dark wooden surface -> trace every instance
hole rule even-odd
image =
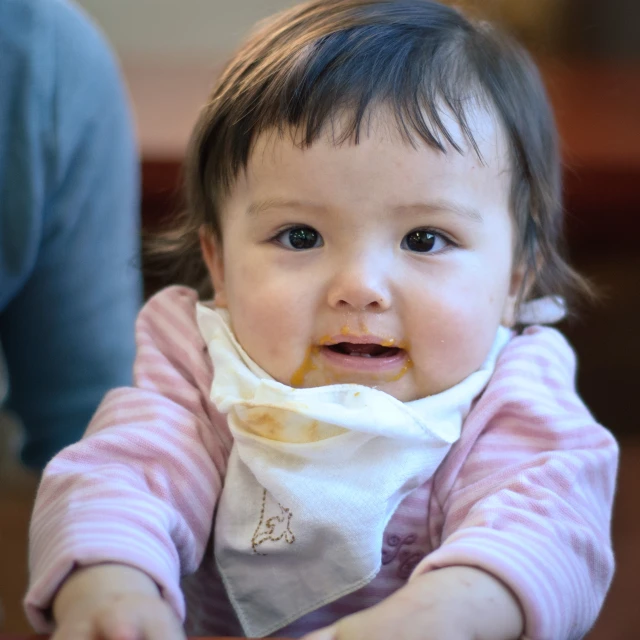
[[[565,203],[567,211],[567,229],[572,246],[579,247],[605,244],[612,247],[635,241],[634,233],[640,231],[640,65],[613,66],[551,60],[539,63],[553,103],[562,140],[565,171]],[[146,226],[153,226],[172,214],[179,205],[179,192],[182,152],[179,144],[169,154],[145,156],[143,163],[143,215]],[[201,76],[194,75],[193,83],[202,82]]]
[[[47,640],[48,636],[38,635],[20,635],[8,634],[0,633],[0,640]],[[238,640],[224,637],[213,637],[199,638],[193,637],[188,640]],[[273,640],[278,640],[278,639],[270,639]],[[279,639],[282,640],[286,639]]]

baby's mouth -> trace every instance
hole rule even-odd
[[[361,382],[375,380],[377,384],[381,381],[388,382],[398,380],[403,376],[411,365],[408,351],[401,346],[396,346],[396,339],[379,339],[372,336],[364,337],[355,336],[351,341],[347,335],[345,340],[338,337],[335,342],[325,343],[320,349],[319,354],[322,363],[320,369],[336,373],[337,377],[333,382]]]
[[[371,343],[360,344],[360,343],[341,342],[336,344],[327,345],[327,348],[336,353],[354,357],[367,358],[388,358],[396,356],[402,349],[394,347],[387,347],[382,345]]]

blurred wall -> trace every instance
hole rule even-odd
[[[165,60],[178,64],[194,60],[218,62],[229,55],[258,20],[295,4],[297,0],[76,0],[100,23],[122,58]],[[640,58],[640,0],[444,0],[449,3],[474,9],[510,26],[526,44],[542,53],[568,53],[606,58]]]
[[[257,21],[294,4],[294,0],[77,0],[78,4],[85,8],[99,23],[122,58],[129,59],[152,58],[156,61],[169,60],[176,63],[187,62],[191,60],[218,60],[227,56],[239,43]]]
[[[565,0],[567,3],[563,28],[566,50],[572,53],[577,53],[586,57],[609,60],[640,60],[640,0]]]

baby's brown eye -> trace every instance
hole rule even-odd
[[[439,234],[427,229],[417,229],[405,236],[402,242],[403,248],[420,253],[428,253],[434,251],[439,251],[443,249],[447,246],[447,241]]]
[[[290,231],[289,234],[290,242],[293,247],[297,249],[303,249],[312,248],[316,244],[318,237],[317,232],[309,228],[299,228]]]
[[[432,250],[436,239],[435,235],[424,230],[417,230],[408,235],[407,240],[407,244],[410,250],[415,251],[423,252]]]
[[[322,245],[322,239],[319,233],[311,227],[293,227],[282,232],[277,238],[281,244],[290,249],[299,250],[305,250],[315,248]]]

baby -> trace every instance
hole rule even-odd
[[[80,442],[63,451],[46,468],[36,502],[31,531],[31,583],[25,604],[33,627],[58,639],[173,640],[189,635],[302,637],[315,640],[405,639],[436,640],[582,639],[598,615],[613,573],[610,522],[618,453],[615,441],[590,415],[575,391],[575,356],[563,336],[547,325],[564,317],[564,298],[587,287],[562,258],[559,154],[552,114],[538,74],[525,52],[485,24],[474,24],[454,9],[430,0],[316,0],[290,9],[262,27],[228,64],[195,128],[186,165],[187,208],[177,231],[162,241],[181,284],[158,292],[139,313],[134,387],[109,392]]]

